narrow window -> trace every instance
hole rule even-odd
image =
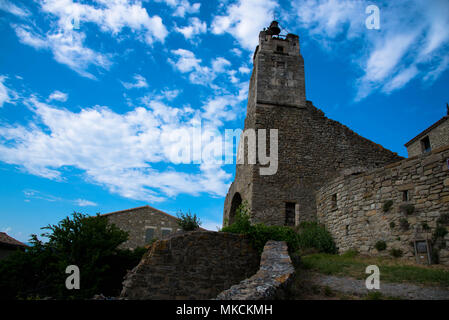
[[[285,225],[288,226],[295,226],[295,203],[291,202],[286,202],[285,211]]]
[[[345,234],[348,235],[349,235],[349,225],[346,225],[346,227]]]
[[[145,243],[148,243],[154,238],[155,228],[147,228],[145,231]]]
[[[430,140],[428,136],[427,136],[421,140],[421,142],[423,153],[426,153],[431,151],[431,149]]]
[[[337,209],[337,194],[333,194],[331,198],[331,205],[332,209]]]
[[[402,200],[405,202],[409,201],[409,192],[410,191],[406,190],[404,192],[403,190]]]
[[[277,52],[282,53],[284,49],[282,46],[277,46],[276,51]]]
[[[162,228],[161,233],[162,231],[162,238],[166,237],[167,236],[171,233],[172,229],[170,228]]]

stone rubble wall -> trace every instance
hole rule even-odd
[[[392,248],[403,250],[403,257],[415,261],[413,240],[431,239],[437,224],[437,219],[443,214],[449,214],[449,146],[434,150],[429,154],[406,159],[389,165],[384,168],[368,171],[360,174],[341,176],[324,185],[317,193],[317,215],[320,222],[325,224],[332,235],[341,253],[350,249],[357,249],[361,254],[378,255],[388,255]],[[447,247],[439,250],[440,263],[449,265],[449,234],[439,241]],[[375,248],[375,243],[380,240],[387,242],[387,249],[379,252]],[[413,214],[407,214],[400,205],[411,205],[415,208]],[[394,203],[388,211],[384,213],[384,205],[390,199]],[[408,192],[409,201],[403,201],[404,191]],[[409,224],[409,228],[404,227],[404,218]]]
[[[285,290],[292,279],[295,271],[292,262],[288,253],[288,248],[285,241],[275,241],[269,240],[265,246],[261,258],[259,271],[249,278],[244,280],[219,294],[216,299],[219,300],[265,300],[283,297]]]
[[[242,235],[222,232],[202,231],[194,231],[175,235],[167,239],[155,242],[136,267],[127,274],[123,283],[121,298],[134,300],[151,299],[163,300],[176,299],[212,299],[219,293],[255,273],[259,266],[260,257],[257,251],[252,247],[249,239]]]

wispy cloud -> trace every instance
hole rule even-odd
[[[82,24],[91,23],[97,26],[99,30],[115,37],[125,29],[131,30],[138,40],[142,40],[151,46],[156,41],[163,42],[169,33],[158,15],[150,16],[140,1],[113,0],[109,1],[98,0],[89,4],[85,4],[68,0],[40,0],[39,3],[42,11],[48,14],[52,19],[56,18],[56,24],[50,19],[50,30],[45,33],[33,24],[22,23],[12,25],[20,41],[24,44],[29,45],[36,49],[50,50],[57,62],[64,64],[84,77],[96,79],[94,72],[87,70],[92,66],[107,70],[112,64],[112,55],[94,50],[86,46],[86,33],[79,28]]]
[[[146,80],[142,75],[136,74],[133,76],[134,82],[121,82],[123,86],[127,89],[138,88],[144,88],[148,87],[148,84]]]
[[[57,90],[53,92],[49,95],[48,101],[50,101],[54,100],[63,102],[67,101],[68,97],[69,96],[65,93]]]
[[[214,17],[212,24],[212,32],[217,35],[221,34],[228,33],[235,37],[241,46],[248,50],[254,50],[258,42],[258,35],[260,31],[270,23],[273,18],[275,9],[278,5],[276,1],[270,0],[238,0],[237,2],[227,6],[225,12]]]
[[[78,199],[74,201],[77,205],[82,207],[89,206],[97,206],[97,203],[87,200],[83,199]]]
[[[319,42],[325,50],[331,50],[342,56],[349,56],[355,64],[364,74],[354,81],[356,89],[355,100],[358,101],[377,91],[383,92],[388,94],[402,88],[414,79],[419,79],[425,83],[436,79],[449,65],[449,2],[444,0],[426,1],[422,0],[412,1],[384,1],[376,3],[380,9],[380,30],[368,30],[365,25],[366,14],[364,9],[373,2],[345,0],[338,1],[330,0],[307,0],[300,2],[291,2],[295,12],[288,17],[291,23],[299,23],[303,31],[312,39]],[[351,45],[364,48],[364,51],[353,51]],[[341,38],[347,39],[344,43],[336,40]],[[345,50],[350,50],[349,54],[345,54]]]
[[[200,34],[206,33],[207,29],[207,24],[196,17],[194,17],[189,19],[189,24],[183,27],[175,27],[175,30],[180,33],[187,39],[191,39]]]
[[[41,200],[51,202],[65,202],[70,203],[74,205],[82,207],[89,206],[98,206],[95,202],[84,199],[80,199],[72,200],[66,199],[43,192],[36,190],[31,189],[27,189],[23,191],[25,197],[25,201],[28,202],[33,199]]]
[[[204,122],[204,129],[201,137],[203,150],[214,150],[217,140],[210,139],[224,122],[235,119],[237,106],[246,98],[247,83],[242,86],[237,95],[217,96],[206,101],[203,107],[194,112],[186,108],[178,108],[167,105],[161,100],[143,100],[144,105],[124,114],[119,114],[105,107],[86,108],[77,113],[55,107],[43,102],[32,96],[23,101],[35,115],[35,122],[24,125],[7,125],[0,128],[0,160],[7,163],[19,165],[28,173],[55,180],[64,179],[61,168],[71,166],[82,170],[88,182],[104,186],[112,192],[132,199],[156,202],[181,193],[195,195],[206,193],[212,196],[223,196],[227,189],[231,175],[225,172],[220,164],[204,162],[191,167],[186,172],[173,162],[173,155],[179,152],[180,145],[179,136],[192,129],[192,123]],[[27,198],[44,198],[48,201],[56,201],[62,199],[27,190]],[[179,92],[161,92],[168,97],[174,97]],[[89,203],[77,201],[78,205]]]
[[[0,76],[0,107],[2,107],[4,103],[9,101],[10,98],[8,93],[8,89],[4,84],[5,78],[4,76]]]
[[[0,0],[0,10],[2,10],[10,13],[17,16],[22,17],[26,17],[30,15],[30,12],[26,9],[18,6],[14,4],[7,0]]]
[[[187,0],[155,0],[155,2],[161,2],[166,4],[172,8],[174,9],[173,15],[176,17],[183,17],[187,14],[191,14],[198,13],[200,9],[201,5],[200,3],[192,3]]]

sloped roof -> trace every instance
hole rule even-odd
[[[28,246],[17,240],[11,237],[4,232],[0,232],[0,243],[2,244],[6,244],[11,246],[15,246],[28,247]]]
[[[432,130],[437,127],[445,121],[449,119],[449,115],[445,116],[435,123],[423,131],[408,142],[403,146],[407,147],[414,142],[428,133]]]
[[[100,216],[109,216],[109,215],[125,213],[130,212],[141,209],[147,208],[158,213],[162,214],[174,219],[178,220],[178,218],[174,216],[157,209],[148,205],[144,205],[146,206],[142,206],[128,209],[117,211],[112,212],[103,214]]]

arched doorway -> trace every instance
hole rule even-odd
[[[236,192],[233,197],[231,202],[231,206],[229,216],[229,221],[228,225],[230,225],[234,222],[235,218],[236,211],[242,202],[242,200],[241,195],[237,192]]]

